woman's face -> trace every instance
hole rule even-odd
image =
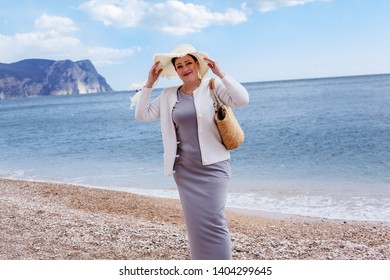
[[[190,55],[185,55],[187,56],[177,58],[175,62],[175,69],[177,73],[181,80],[186,81],[191,81],[197,79],[198,79],[199,63],[199,62],[194,60]]]

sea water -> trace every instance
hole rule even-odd
[[[249,83],[244,84],[250,95],[249,106],[234,111],[245,132],[245,140],[242,146],[231,152],[233,173],[227,206],[268,212],[338,219],[390,222],[390,75],[361,76]],[[41,97],[0,101],[0,177],[44,181],[63,182],[164,197],[178,197],[173,177],[163,177],[163,153],[159,122],[146,123],[135,120],[129,99],[135,92],[118,92],[102,94]],[[156,97],[162,90],[157,88],[153,93]]]

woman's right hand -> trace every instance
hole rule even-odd
[[[147,81],[145,85],[146,88],[152,88],[160,75],[163,69],[159,69],[157,72],[156,70],[159,65],[160,62],[158,60],[152,67],[149,72]]]

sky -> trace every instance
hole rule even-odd
[[[154,54],[170,52],[177,44],[188,43],[218,62],[224,71],[242,83],[263,81],[390,73],[390,0],[273,0],[221,1],[195,0],[189,1],[167,0],[65,0],[61,1],[45,0],[0,0],[0,63],[10,63],[30,58],[61,60],[68,59],[75,61],[90,58],[100,75],[104,76],[113,89],[118,91],[140,88],[146,80]],[[179,83],[177,79],[160,79],[158,88]]]

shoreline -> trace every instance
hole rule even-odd
[[[161,198],[135,194],[128,192],[68,184],[7,179],[0,179],[0,208],[1,222],[0,259],[129,259],[155,260],[160,259],[189,259],[185,225],[179,199]],[[278,215],[248,210],[227,208],[226,213],[232,239],[233,258],[239,260],[273,259],[300,260],[310,259],[323,260],[327,259],[342,260],[362,259],[369,260],[390,259],[390,224],[385,222],[368,222],[337,220],[286,215]]]
[[[312,215],[299,214],[295,213],[287,213],[265,210],[256,209],[250,208],[243,208],[240,206],[232,206],[226,205],[226,210],[252,216],[259,216],[279,220],[290,218],[294,219],[319,220],[324,220],[338,222],[374,223],[378,223],[385,224],[390,226],[390,221],[382,220],[366,219],[368,220],[360,219],[342,218],[332,217],[328,217]],[[39,183],[71,186],[80,187],[91,189],[95,189],[111,191],[123,192],[132,194],[137,195],[150,197],[160,199],[167,199],[180,200],[177,193],[177,197],[162,195],[146,194],[143,192],[137,192],[137,190],[130,189],[118,187],[104,186],[97,186],[93,185],[76,183],[60,181],[56,181],[35,179],[15,178],[11,177],[1,177],[0,175],[0,180],[22,181],[34,183]]]

